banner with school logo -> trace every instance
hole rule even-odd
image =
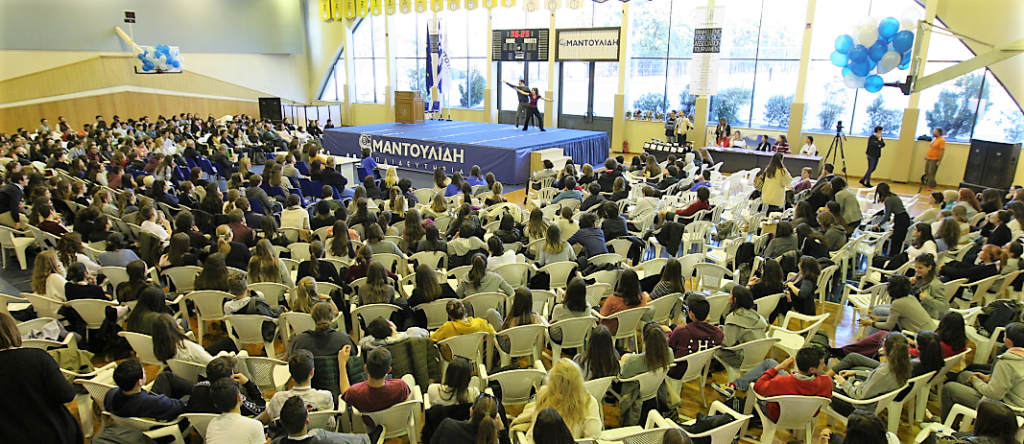
[[[448,10],[453,11],[459,10],[461,6],[459,0],[448,0]]]
[[[695,13],[695,19],[693,47],[693,55],[691,67],[690,95],[715,95],[717,91],[719,70],[719,62],[722,34],[722,28],[724,7],[697,7]]]
[[[331,9],[331,0],[320,0],[319,4],[320,8],[320,15],[322,20],[326,21],[331,20],[332,16]]]
[[[556,60],[561,61],[618,61],[620,52],[619,40],[620,28],[595,28],[591,29],[576,29],[558,30],[556,39],[558,43],[556,55]]]
[[[356,0],[341,0],[343,4],[344,17],[350,19],[355,18],[357,14]]]
[[[407,14],[411,12],[412,12],[413,5],[412,0],[400,0],[399,3],[399,9],[403,14]]]
[[[341,20],[344,16],[344,12],[343,10],[344,4],[342,0],[330,0],[330,5],[332,17],[335,20]]]
[[[375,16],[381,16],[383,13],[383,0],[371,0],[371,4],[370,9],[371,14]]]
[[[397,0],[384,0],[384,6],[386,14],[390,16],[395,15],[397,11]]]
[[[523,0],[522,6],[524,11],[529,12],[534,12],[540,9],[540,0]]]
[[[356,0],[356,12],[357,16],[365,18],[369,15],[370,7],[370,0]]]
[[[423,13],[427,11],[428,9],[428,0],[415,0],[415,9],[417,13]]]

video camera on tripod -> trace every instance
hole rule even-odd
[[[843,143],[845,139],[845,135],[843,133],[843,122],[839,119],[836,126],[836,133],[830,146],[828,151],[822,159],[822,162],[829,162],[836,166],[836,160],[837,154],[841,156],[842,164],[842,171],[844,178],[848,178],[847,173],[845,154]]]

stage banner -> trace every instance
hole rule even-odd
[[[481,0],[484,7],[488,9],[493,9],[497,7],[499,3],[498,4],[498,0]]]
[[[385,0],[384,5],[385,11],[387,15],[392,16],[396,14],[397,10],[397,0]]]
[[[503,6],[507,8],[511,8],[515,6],[516,2],[516,0],[501,0],[502,7]]]
[[[695,19],[693,47],[693,55],[691,67],[690,95],[717,95],[720,50],[721,46],[724,7],[697,7],[695,13]]]
[[[428,0],[415,0],[415,9],[417,13],[423,13],[427,11],[428,9]]]
[[[335,20],[341,20],[344,16],[344,10],[343,8],[344,4],[342,0],[330,0],[330,5],[332,17]]]
[[[540,9],[540,0],[523,0],[522,6],[524,11],[528,12],[534,12]]]
[[[593,29],[575,29],[557,30],[557,44],[556,61],[618,61],[620,48],[619,43],[620,28],[595,28]]]
[[[546,0],[545,4],[545,8],[551,11],[555,11],[561,7],[561,0]]]
[[[369,15],[370,5],[370,0],[356,0],[356,16],[365,18]]]
[[[377,16],[381,16],[383,13],[383,0],[371,0],[371,4],[370,11],[372,15]]]
[[[320,15],[323,21],[327,21],[331,20],[332,16],[331,11],[331,0],[320,0]]]
[[[399,0],[399,9],[403,14],[407,14],[411,12],[412,10],[412,0]]]
[[[445,0],[431,0],[431,10],[434,12],[439,12],[443,11],[445,2]]]
[[[351,19],[356,17],[356,0],[341,0],[343,8],[343,13],[345,18]]]
[[[461,5],[459,0],[448,0],[448,10],[452,11],[456,11],[460,9]]]

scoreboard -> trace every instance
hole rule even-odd
[[[524,30],[494,30],[492,36],[492,60],[497,61],[548,61],[549,29],[526,29]]]

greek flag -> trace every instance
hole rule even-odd
[[[439,94],[443,94],[448,91],[452,84],[450,61],[448,57],[447,47],[447,43],[441,31],[441,19],[428,19],[427,54],[426,85],[428,89],[433,86],[436,86]]]

